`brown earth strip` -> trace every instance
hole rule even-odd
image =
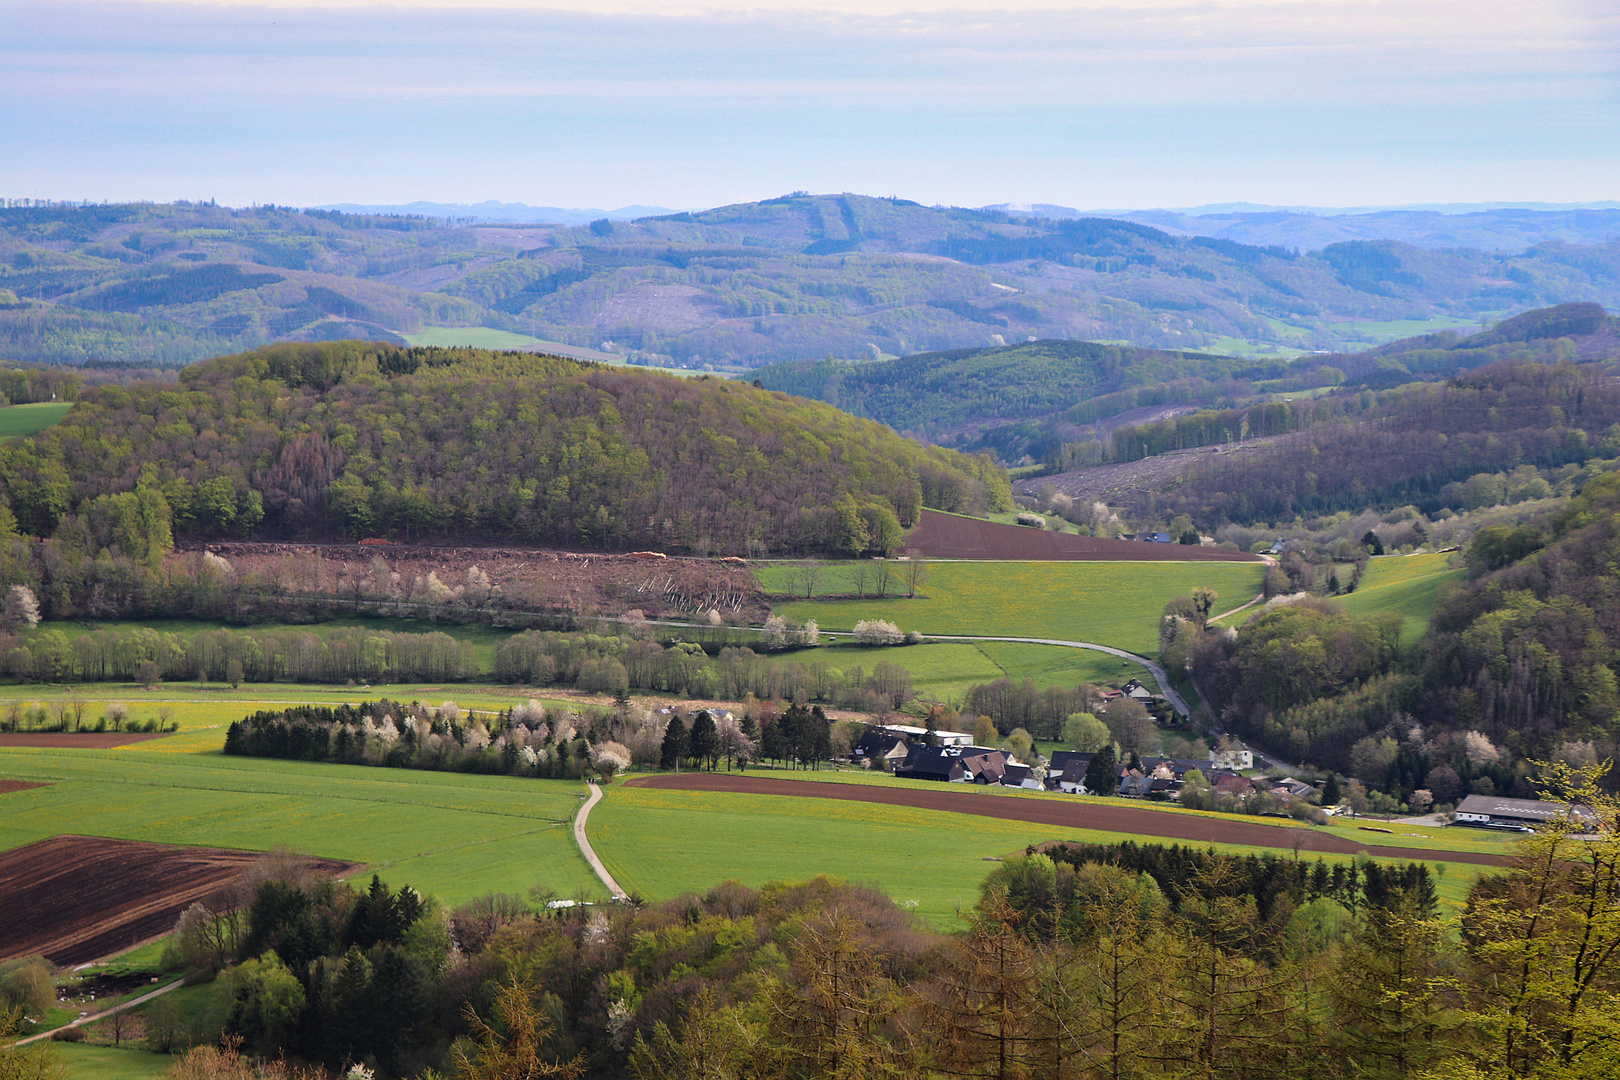
[[[12,792],[41,787],[51,786],[47,783],[0,779],[0,795]]]
[[[715,773],[694,773],[637,778],[626,784],[653,788],[808,797],[865,802],[962,813],[1076,829],[1090,829],[1185,841],[1291,849],[1299,838],[1301,850],[1324,854],[1353,855],[1363,851],[1376,857],[1416,860],[1436,860],[1496,866],[1505,864],[1505,857],[1490,854],[1365,845],[1326,832],[1256,822],[1170,813],[1096,801],[1063,798],[1035,799],[1002,797],[940,785],[905,789]]]
[[[89,749],[108,749],[165,737],[170,733],[60,732],[16,732],[12,733],[0,733],[0,748],[15,747]]]
[[[1210,547],[1090,537],[978,520],[924,509],[916,529],[907,537],[905,551],[911,555],[926,558],[1057,561],[1189,561],[1262,562],[1259,556]]]
[[[171,931],[178,915],[189,905],[231,885],[263,857],[264,853],[206,848],[184,848],[96,837],[59,836],[0,854],[0,960],[39,954],[59,965],[71,965],[106,956]],[[308,860],[317,871],[339,877],[355,869],[354,864],[322,859]]]

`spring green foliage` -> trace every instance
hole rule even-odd
[[[188,535],[426,535],[619,547],[738,552],[849,548],[847,515],[910,526],[924,504],[949,509],[1001,509],[1011,505],[1005,474],[991,462],[918,445],[836,410],[722,380],[678,380],[547,357],[344,344],[273,347],[188,368],[179,387],[146,382],[91,391],[63,423],[28,442],[0,449],[0,478],[23,527],[40,534],[54,533],[69,514],[86,517],[95,500],[148,491],[166,500],[176,531]],[[870,542],[866,529],[853,552]]]

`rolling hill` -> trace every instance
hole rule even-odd
[[[920,445],[828,406],[716,378],[687,379],[549,357],[346,342],[272,346],[191,366],[175,384],[150,382],[86,389],[65,420],[32,439],[0,446],[0,478],[7,506],[25,532],[61,537],[85,552],[111,546],[137,558],[169,535],[283,537],[384,536],[708,553],[890,550],[924,506],[975,512],[1011,508],[1006,476],[991,460]]]
[[[1351,239],[1305,253],[1284,245],[1253,246],[1222,237],[1178,236],[1138,222],[1103,219],[1052,219],[999,211],[928,207],[898,199],[796,195],[704,211],[580,225],[458,223],[435,218],[266,207],[231,209],[208,204],[36,205],[0,207],[0,356],[22,361],[184,363],[277,340],[394,340],[435,328],[485,328],[612,354],[637,363],[732,370],[810,358],[896,355],[1046,339],[1111,341],[1172,350],[1259,353],[1279,357],[1387,340],[1404,328],[1465,326],[1541,304],[1578,300],[1620,303],[1620,244],[1539,243],[1516,253],[1428,249],[1391,240]]]

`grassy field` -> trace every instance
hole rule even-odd
[[[1362,618],[1397,610],[1403,617],[1401,644],[1408,648],[1416,645],[1426,631],[1434,610],[1439,589],[1448,584],[1463,582],[1466,570],[1449,568],[1450,554],[1422,554],[1371,559],[1364,577],[1354,593],[1338,598],[1348,613]]]
[[[1331,331],[1361,335],[1380,341],[1388,341],[1440,332],[1444,330],[1453,329],[1468,332],[1477,332],[1483,328],[1477,319],[1465,319],[1442,315],[1425,320],[1410,319],[1406,320],[1366,321],[1334,323],[1329,327]]]
[[[813,653],[795,653],[794,660],[817,660],[847,673],[857,665],[869,672],[879,662],[895,663],[911,671],[915,688],[924,699],[960,703],[969,687],[1007,677],[1019,681],[1029,677],[1040,687],[1057,686],[1073,687],[1086,682],[1119,682],[1133,677],[1148,678],[1147,670],[1137,663],[1093,651],[1065,647],[993,642],[969,643],[937,642],[889,648],[847,645],[827,645]]]
[[[146,1080],[165,1076],[178,1059],[168,1055],[127,1047],[118,1048],[87,1044],[58,1043],[54,1045],[69,1080]]]
[[[67,832],[154,842],[265,851],[283,845],[302,852],[366,864],[396,885],[407,883],[455,904],[492,890],[523,893],[539,881],[563,895],[601,890],[574,846],[567,825],[585,792],[578,783],[222,757],[223,727],[199,724],[189,716],[180,735],[112,750],[0,749],[0,777],[51,782],[51,786],[5,794],[0,827],[0,851]],[[241,714],[216,708],[214,719],[220,725]]]
[[[1165,602],[1205,584],[1220,593],[1219,612],[1246,602],[1259,591],[1265,566],[1257,564],[1076,562],[962,562],[929,562],[929,581],[918,597],[856,600],[796,600],[777,604],[777,611],[795,620],[816,619],[823,630],[850,629],[859,620],[881,618],[920,633],[1053,638],[1105,644],[1150,656],[1157,652],[1157,625]],[[779,564],[760,568],[760,577],[768,590],[788,580],[793,569]],[[843,591],[835,584],[823,584],[821,592]],[[847,563],[837,569],[847,575]]]
[[[59,422],[73,406],[71,402],[44,402],[0,407],[0,441],[34,435]]]
[[[592,844],[622,886],[653,899],[704,890],[729,877],[754,887],[770,880],[796,880],[822,873],[880,887],[898,902],[915,901],[918,913],[943,926],[954,922],[958,912],[974,903],[989,860],[1021,852],[1026,845],[1051,840],[1110,842],[1134,837],[1094,830],[1072,829],[953,813],[846,801],[652,789],[614,785],[591,815]],[[1436,859],[1437,888],[1448,909],[1459,910],[1480,867]],[[907,783],[860,772],[797,773],[798,778],[864,784]],[[1390,844],[1407,843],[1403,838],[1361,832],[1355,837],[1376,852],[1375,836]],[[1052,798],[1038,794],[985,791],[981,797]],[[1223,850],[1250,852],[1258,849],[1223,846]]]

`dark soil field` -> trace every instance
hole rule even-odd
[[[0,734],[0,748],[17,747],[107,749],[165,737],[166,733],[63,732],[13,732]]]
[[[45,783],[0,779],[0,794],[4,794],[33,788],[49,786]]]
[[[180,848],[95,837],[61,836],[0,854],[0,960],[41,954],[57,965],[72,965],[100,958],[169,932],[183,909],[231,884],[264,856],[260,853],[206,848]],[[336,875],[351,871],[352,865],[331,860],[312,860],[318,870]]]
[[[1089,561],[1188,561],[1261,562],[1259,556],[1207,547],[1088,537],[989,522],[924,509],[918,525],[907,539],[906,552],[912,556],[945,559]]]
[[[1047,799],[997,797],[955,785],[918,783],[916,789],[778,779],[733,774],[693,773],[641,778],[627,782],[632,785],[672,789],[806,797],[865,802],[962,813],[1071,828],[1091,829],[1198,843],[1220,843],[1292,850],[1296,839],[1301,840],[1300,849],[1314,853],[1351,855],[1364,851],[1379,857],[1413,860],[1442,860],[1487,865],[1504,865],[1503,857],[1488,854],[1363,845],[1329,833],[1244,820],[1160,812],[1116,802],[1055,797]]]

